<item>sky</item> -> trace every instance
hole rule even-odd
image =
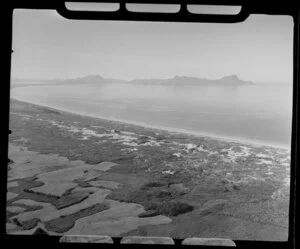
[[[139,78],[171,78],[177,75],[217,79],[227,75],[236,74],[239,78],[256,82],[292,82],[293,28],[293,21],[291,17],[285,16],[251,15],[245,22],[234,24],[183,23],[104,21],[68,20],[61,16],[54,10],[20,10],[14,10],[13,21],[13,49],[11,74],[13,78],[38,78],[47,79],[83,77],[87,75],[97,74],[107,78],[125,79],[129,80]]]

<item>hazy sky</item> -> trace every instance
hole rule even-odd
[[[282,82],[292,82],[292,62],[293,22],[291,17],[280,16],[252,15],[244,23],[232,24],[168,23],[138,22],[85,21],[69,20],[62,17],[54,10],[14,10],[13,36],[12,77],[25,78],[67,78],[80,77],[91,74],[99,74],[105,77],[122,79],[145,78],[168,78],[179,75],[203,77],[215,79],[232,74],[237,74],[240,78],[253,81]]]

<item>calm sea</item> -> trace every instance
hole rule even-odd
[[[178,131],[190,132],[195,134],[217,136],[287,147],[290,147],[291,133],[292,91],[292,85],[261,85],[231,86],[174,86],[152,85],[110,84],[103,85],[43,86],[36,86],[13,88],[11,94],[12,98],[47,106],[67,111],[98,117],[117,120],[121,120],[132,123]]]

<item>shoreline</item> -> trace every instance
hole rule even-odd
[[[93,235],[104,234],[111,236],[168,236],[181,239],[194,235],[198,237],[228,237],[241,240],[286,240],[288,224],[289,168],[290,157],[286,151],[264,147],[257,147],[194,136],[182,135],[109,120],[79,115],[16,100],[11,102],[11,131],[9,153],[10,163],[8,168],[7,233],[33,233],[38,227],[42,227],[46,233]],[[246,227],[242,234],[236,229],[241,226]],[[207,232],[211,228],[215,232]]]
[[[121,123],[129,125],[138,126],[143,128],[159,130],[172,133],[188,135],[193,136],[200,138],[204,138],[211,139],[220,140],[224,142],[232,142],[251,146],[258,147],[271,147],[275,149],[282,149],[290,151],[291,147],[286,145],[279,145],[270,143],[266,143],[247,139],[237,138],[217,135],[198,132],[177,128],[168,127],[162,126],[151,125],[141,122],[120,119],[112,117],[98,116],[92,114],[76,112],[71,111],[64,108],[54,107],[42,104],[11,97],[10,99],[30,104],[51,109],[57,111],[63,112],[67,114],[78,115],[84,117],[94,118],[109,121]]]

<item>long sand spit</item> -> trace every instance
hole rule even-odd
[[[289,172],[290,157],[288,150],[263,146],[257,146],[170,132],[122,123],[76,115],[34,105],[13,101],[11,107],[11,129],[9,157],[12,161],[8,164],[7,225],[8,233],[32,234],[38,226],[50,233],[87,234],[106,234],[116,236],[133,235],[170,236],[178,238],[185,238],[190,236],[225,237],[240,239],[283,240],[287,238],[288,224]],[[171,207],[189,208],[187,212],[176,216]],[[191,204],[195,210],[190,209]]]

